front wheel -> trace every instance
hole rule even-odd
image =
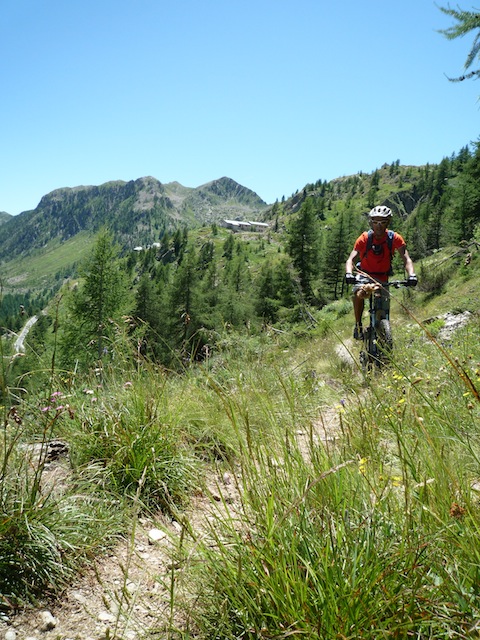
[[[375,345],[374,334],[371,327],[366,327],[364,330],[363,343],[363,347],[360,353],[360,361],[362,369],[364,373],[370,373],[372,370],[372,366],[375,361]]]
[[[370,373],[371,369],[371,362],[368,354],[367,351],[363,350],[360,353],[360,363],[363,373],[366,374]]]
[[[389,320],[385,319],[381,319],[378,326],[378,348],[380,357],[384,362],[390,359],[392,355],[393,349],[393,341],[391,328]]]

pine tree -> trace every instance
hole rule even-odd
[[[223,255],[226,259],[227,260],[231,260],[233,256],[233,252],[235,244],[235,240],[233,234],[229,234],[223,245]]]
[[[168,291],[166,313],[166,321],[168,329],[168,337],[171,347],[179,350],[181,359],[185,363],[193,358],[198,347],[197,342],[193,338],[201,326],[198,283],[199,279],[197,254],[193,245],[189,244],[183,253],[182,261],[175,273]]]
[[[345,283],[344,278],[345,271],[344,266],[346,260],[351,250],[351,245],[348,221],[349,217],[348,213],[342,211],[333,222],[330,228],[324,235],[324,239],[322,255],[323,269],[322,269],[326,292],[327,299],[336,299],[342,295]]]
[[[288,228],[287,245],[287,250],[292,259],[293,264],[299,275],[301,289],[306,300],[310,301],[314,298],[312,284],[314,278],[319,272],[319,223],[315,214],[315,210],[312,198],[308,198],[303,203],[298,214],[294,216]]]
[[[262,265],[257,284],[257,294],[255,306],[255,310],[258,316],[267,322],[274,323],[278,320],[278,311],[280,304],[277,289],[277,284],[275,276],[275,270],[271,263],[268,261]]]
[[[286,257],[281,259],[275,269],[275,280],[280,306],[281,307],[290,309],[300,302],[298,298],[298,288],[296,282],[296,275],[290,261]]]
[[[251,280],[248,267],[247,256],[245,252],[243,243],[237,242],[231,258],[228,262],[226,262],[223,281],[223,285],[220,298],[220,311],[224,322],[237,327],[247,324],[254,318],[253,297],[251,294]]]
[[[141,337],[139,338],[141,345],[141,351],[145,354],[157,358],[162,352],[163,339],[162,324],[162,302],[158,286],[154,283],[149,275],[145,272],[140,279],[135,296],[135,303],[133,311],[133,315],[140,330]]]
[[[462,240],[470,240],[473,235],[475,227],[480,221],[480,141],[475,144],[475,150],[469,161],[464,164],[462,172],[458,175],[455,187],[452,191],[451,198],[449,199],[448,214],[446,218],[447,227],[444,233],[444,239],[453,242],[458,242]]]
[[[83,282],[73,290],[67,304],[67,317],[64,322],[62,336],[63,354],[71,365],[75,359],[86,364],[91,364],[107,355],[115,332],[115,324],[121,321],[121,315],[129,306],[127,283],[119,256],[119,250],[108,231],[102,230],[98,235],[92,251],[82,269]]]
[[[371,181],[371,185],[367,195],[367,204],[368,208],[373,208],[375,205],[377,195],[379,188],[380,178],[380,174],[377,168],[372,175]]]
[[[201,276],[201,281],[199,287],[200,296],[199,303],[199,315],[202,325],[209,329],[215,329],[220,323],[218,308],[220,300],[220,283],[218,273],[218,266],[214,255]]]
[[[200,249],[199,256],[199,263],[198,265],[201,272],[208,270],[209,266],[214,258],[215,252],[215,246],[213,241],[209,240],[202,245]]]

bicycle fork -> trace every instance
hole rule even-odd
[[[376,301],[380,302],[380,307],[381,307],[381,296],[373,293],[369,300],[369,311],[370,319],[369,324],[364,333],[364,351],[361,355],[362,365],[367,368],[373,364],[379,364],[378,332],[377,328],[379,319],[376,315],[380,312],[388,319],[388,313],[384,313],[384,309],[380,308]]]

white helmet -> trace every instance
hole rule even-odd
[[[371,210],[368,215],[369,219],[376,218],[391,218],[392,216],[392,210],[385,206],[377,206],[372,209]]]

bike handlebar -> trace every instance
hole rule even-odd
[[[359,284],[360,285],[365,284],[369,284],[374,283],[386,288],[391,287],[399,288],[401,286],[409,287],[408,280],[392,280],[385,282],[381,282],[372,278],[365,276],[356,276],[356,280],[355,284]]]

